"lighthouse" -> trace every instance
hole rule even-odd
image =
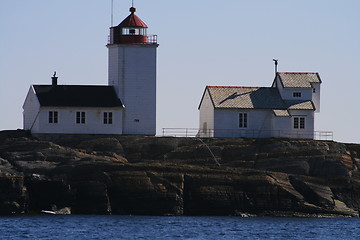
[[[157,39],[157,35],[147,35],[148,26],[135,14],[137,8],[131,7],[129,16],[124,19],[119,25],[110,27],[110,37],[107,45],[108,51],[108,85],[114,87],[116,93],[124,106],[122,117],[122,122],[123,134],[151,135],[156,135],[156,83]]]

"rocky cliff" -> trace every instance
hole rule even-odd
[[[339,143],[328,141],[273,139],[210,139],[124,136],[116,137],[66,140],[59,138],[54,142],[40,140],[23,131],[1,131],[0,136],[0,214],[38,213],[44,210],[63,213],[84,214],[132,214],[155,215],[260,215],[283,216],[311,216],[328,215],[357,216],[360,208],[360,145]]]

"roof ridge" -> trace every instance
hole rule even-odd
[[[280,74],[319,74],[316,72],[277,72]]]
[[[255,88],[253,89],[257,88],[255,89],[260,88],[269,88],[267,87],[255,87],[251,86],[253,87],[239,86],[208,86],[206,87],[213,88]]]
[[[62,84],[58,84],[54,86],[61,87],[74,87],[72,86],[77,87],[112,87],[114,86],[104,85],[75,85],[71,84],[71,85]],[[53,86],[55,85],[49,84],[33,84],[33,86]]]

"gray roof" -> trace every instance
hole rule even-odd
[[[310,110],[315,110],[315,108],[313,102],[309,100],[305,101],[304,100],[300,100],[294,101],[287,100],[283,102],[285,103],[287,109],[292,110],[307,110],[312,109]]]
[[[287,110],[273,110],[274,115],[278,117],[289,117],[290,115],[289,111]]]
[[[207,86],[205,91],[208,91],[214,107],[216,109],[262,109],[281,110],[285,110],[289,109],[294,110],[314,110],[314,106],[311,101],[283,101],[277,89],[278,88],[266,87],[242,87],[220,86]]]
[[[284,88],[310,88],[312,87],[311,83],[321,83],[321,81],[320,77],[318,73],[298,72],[278,72],[277,75],[279,78],[281,83]]]

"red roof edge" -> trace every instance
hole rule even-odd
[[[213,88],[254,88],[252,89],[265,88],[263,87],[253,87],[239,86],[208,86],[206,87]]]

